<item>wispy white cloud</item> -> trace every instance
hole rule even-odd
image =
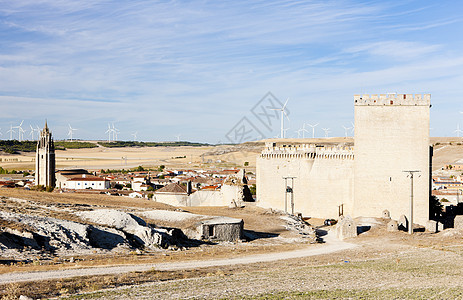
[[[320,120],[330,117],[328,106],[335,104],[331,114],[346,120],[352,117],[349,107],[352,94],[363,89],[376,93],[384,87],[421,88],[447,74],[447,82],[454,82],[462,72],[457,51],[463,46],[445,36],[459,27],[457,7],[437,10],[435,6],[423,6],[420,1],[395,2],[345,1],[304,1],[206,2],[97,1],[7,1],[0,6],[0,87],[2,104],[8,102],[8,109],[3,112],[3,123],[26,116],[25,110],[18,107],[28,107],[27,117],[32,121],[53,114],[57,122],[85,122],[90,138],[97,138],[90,128],[101,122],[103,127],[111,119],[134,131],[161,139],[188,127],[191,139],[216,141],[269,90],[282,97],[291,96],[294,108],[294,123],[305,118],[303,112],[318,112]],[[442,38],[435,36],[435,30],[443,30]],[[422,34],[432,29],[433,39]]]
[[[345,52],[354,54],[359,55],[365,55],[365,53],[377,57],[388,57],[393,59],[404,60],[416,60],[420,59],[424,56],[438,53],[442,49],[442,45],[428,45],[421,43],[416,42],[400,41],[381,41],[377,42],[359,45],[351,47],[345,50]]]

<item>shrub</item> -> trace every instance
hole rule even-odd
[[[36,185],[32,187],[31,190],[40,191],[45,191],[45,186],[41,185]]]

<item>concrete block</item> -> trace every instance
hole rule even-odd
[[[454,224],[454,228],[457,229],[463,229],[463,215],[457,215],[456,217],[455,215]]]
[[[390,212],[388,210],[384,210],[382,213],[382,218],[386,219],[390,219],[391,218],[390,216]]]
[[[406,216],[405,215],[401,215],[399,218],[398,223],[398,228],[399,230],[408,231],[408,220]]]
[[[395,232],[399,230],[398,227],[398,222],[394,220],[392,220],[387,223],[387,231],[391,232]]]
[[[445,228],[444,223],[441,222],[437,222],[437,230],[439,231],[443,231]]]
[[[437,222],[433,220],[428,220],[426,223],[426,231],[428,231],[434,233],[438,232],[439,231],[438,228],[438,222]]]
[[[346,238],[356,237],[357,235],[357,227],[353,220],[350,216],[347,216],[340,219],[336,226],[336,234],[338,238],[338,239],[342,240]]]

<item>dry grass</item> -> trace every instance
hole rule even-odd
[[[49,280],[43,280],[38,284],[30,284],[30,282],[16,283],[0,285],[0,300],[7,299],[16,300],[21,295],[26,295],[32,298],[45,298],[89,292],[128,285],[137,285],[149,282],[164,281],[205,276],[208,274],[218,274],[216,273],[228,274],[236,268],[220,268],[220,271],[216,268],[202,268],[204,269],[173,271],[158,271],[154,270],[143,272],[134,272],[117,275],[87,276],[72,278]]]
[[[271,253],[300,249],[307,246],[306,242],[297,244],[263,245],[256,245],[252,246],[244,245],[216,245],[199,247],[195,247],[180,251],[172,251],[146,252],[139,255],[134,252],[129,252],[117,254],[74,256],[74,262],[70,263],[68,258],[60,258],[44,260],[38,259],[28,263],[21,262],[6,264],[0,264],[0,274],[15,272],[45,271],[65,269],[104,266],[144,264],[149,264],[171,262],[199,260],[206,258],[210,258],[219,259],[244,256],[256,254]]]
[[[463,260],[460,256],[450,253],[412,247],[407,245],[395,245],[372,239],[370,244],[354,249],[323,255],[290,260],[222,268],[213,268],[193,276],[195,280],[177,280],[146,285],[120,288],[72,297],[74,299],[125,299],[129,294],[144,299],[172,299],[193,297],[200,299],[347,299],[461,299],[463,292],[461,280]]]

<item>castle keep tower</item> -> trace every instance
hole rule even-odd
[[[46,121],[44,129],[41,132],[38,140],[36,154],[36,162],[35,181],[36,185],[50,186],[55,187],[55,153],[54,144],[51,133],[48,127]]]
[[[421,171],[414,176],[414,223],[425,224],[429,217],[429,179],[430,157],[429,131],[430,115],[430,95],[393,94],[385,95],[355,95],[355,131],[354,190],[353,217],[364,216],[380,217],[383,210],[389,210],[393,219],[397,219],[403,214],[409,217],[410,193],[411,180],[404,171],[411,170]]]

